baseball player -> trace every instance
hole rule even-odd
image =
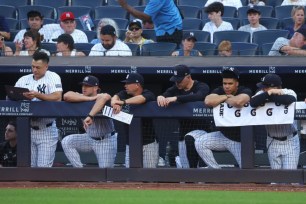
[[[30,91],[23,94],[30,100],[35,101],[61,101],[62,97],[62,84],[59,75],[54,72],[49,71],[48,68],[49,58],[47,54],[43,52],[36,52],[33,54],[32,67],[32,73],[22,77],[16,82],[15,86],[18,87],[28,88]],[[52,167],[58,140],[58,134],[56,125],[55,118],[31,118],[31,167]]]
[[[136,73],[131,73],[126,76],[126,80],[121,81],[125,83],[125,89],[114,95],[111,100],[111,104],[113,108],[115,114],[119,113],[126,105],[135,104],[142,104],[151,101],[155,100],[155,96],[152,92],[148,90],[143,88],[144,86],[144,79],[140,74]],[[142,119],[143,148],[143,168],[156,168],[158,161],[158,149],[159,147],[154,134],[152,124],[152,119]],[[125,163],[126,167],[129,168],[129,138],[127,138]]]
[[[189,67],[185,65],[178,65],[174,67],[174,75],[169,80],[175,83],[172,87],[168,88],[163,94],[157,97],[158,106],[165,107],[169,106],[172,102],[178,102],[182,103],[198,101],[203,101],[209,92],[209,88],[207,84],[192,79],[191,73]],[[201,118],[200,124],[198,120],[189,120],[180,120],[180,126],[179,128],[180,136],[178,145],[179,155],[183,168],[197,168],[198,166],[199,158],[194,145],[194,135],[185,135],[185,133],[189,132],[191,127],[200,126],[199,128],[203,127],[205,123]]]
[[[66,136],[62,141],[62,146],[65,154],[69,160],[73,167],[78,167],[80,168],[84,166],[81,161],[78,151],[86,152],[93,151],[97,158],[99,167],[102,168],[113,167],[117,150],[117,133],[115,132],[113,123],[112,119],[106,118],[94,118],[95,115],[104,107],[105,103],[111,99],[110,95],[106,93],[99,94],[100,90],[99,85],[99,80],[95,76],[89,75],[84,78],[85,79],[81,82],[82,86],[82,94],[75,92],[70,91],[64,94],[64,100],[68,102],[75,102],[96,101],[92,109],[84,121],[84,127],[87,133],[81,134],[74,134]]]
[[[300,147],[300,143],[299,138],[297,135],[297,130],[294,124],[282,124],[280,125],[277,124],[273,125],[266,125],[267,135],[267,149],[269,161],[272,169],[297,169],[299,159]],[[255,107],[261,106],[266,102],[274,102],[285,105],[289,105],[296,101],[297,94],[293,90],[289,89],[282,88],[282,80],[278,75],[274,74],[268,74],[263,77],[261,82],[256,85],[261,89],[250,99],[250,106]]]
[[[11,121],[7,124],[5,131],[5,142],[1,143],[0,146],[0,167],[15,167],[17,164],[17,127],[15,122]]]
[[[211,168],[221,168],[214,158],[212,151],[223,151],[227,150],[231,152],[234,156],[240,167],[241,167],[241,152],[240,131],[240,127],[221,127],[216,131],[208,133],[204,131],[202,133],[203,135],[197,138],[195,142],[195,146],[197,151],[206,164]],[[224,102],[232,106],[239,108],[243,107],[244,104],[248,103],[252,95],[252,91],[248,88],[239,85],[239,72],[237,69],[230,67],[232,68],[227,68],[222,71],[223,85],[213,90],[212,93],[205,98],[205,105],[210,107],[214,107]],[[195,132],[198,134],[200,132]]]

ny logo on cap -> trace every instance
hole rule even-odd
[[[230,71],[234,71],[234,68],[232,67],[229,68]]]
[[[126,77],[127,80],[129,77],[129,73]]]
[[[177,71],[174,71],[174,75],[177,75]]]
[[[190,32],[190,36],[194,36],[194,33],[192,32]]]
[[[84,81],[88,81],[89,79],[89,77],[87,75],[84,79]]]

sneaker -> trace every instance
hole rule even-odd
[[[158,164],[159,167],[164,167],[166,164],[165,160],[161,157],[159,157]]]

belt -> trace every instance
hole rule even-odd
[[[52,126],[53,122],[47,124],[46,125],[41,127],[37,126],[32,126],[30,127],[34,130],[38,130]]]
[[[291,135],[283,137],[274,137],[268,136],[276,140],[281,141],[286,141],[288,138],[289,140],[289,138]],[[292,137],[294,137],[297,133],[297,131],[296,131],[292,133]]]
[[[116,131],[114,131],[112,132],[99,137],[91,137],[91,139],[98,141],[100,141],[110,137],[116,134]]]

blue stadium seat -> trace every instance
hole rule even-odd
[[[62,6],[64,7],[59,7],[58,10],[58,19],[62,13],[65,12],[72,12],[74,14],[75,18],[77,18],[81,16],[89,14],[93,20],[93,9],[92,11],[91,7],[83,6]]]
[[[141,5],[147,5],[147,3],[151,0],[142,0]]]
[[[99,6],[101,7],[96,7],[94,11],[95,15],[95,19],[108,18],[124,18],[129,19],[129,16],[127,11],[125,10],[120,6]]]
[[[260,54],[264,55],[268,55],[274,43],[266,43],[261,45],[261,49],[262,53]]]
[[[10,30],[19,30],[19,21],[17,19],[13,18],[5,18],[6,21],[8,25]]]
[[[253,7],[255,8],[261,12],[261,17],[270,17],[272,16],[273,8],[272,6],[257,6]],[[247,18],[247,11],[251,8],[248,6],[243,6],[238,9],[238,18],[243,19]]]
[[[288,17],[290,18],[284,18],[281,20],[280,21],[279,26],[281,29],[285,29],[289,27],[294,25],[294,21],[293,21],[292,17]]]
[[[71,6],[84,6],[91,7],[93,10],[95,7],[102,6],[104,5],[104,0],[86,0],[88,1],[84,0],[71,0]]]
[[[16,16],[17,12],[16,7],[7,5],[0,5],[0,14],[5,17],[8,18],[15,18],[16,20],[17,14]]]
[[[20,6],[31,5],[31,0],[0,0],[0,5],[8,5],[16,7],[16,8]]]
[[[29,27],[28,23],[28,19],[21,19],[20,22],[20,29],[25,29]],[[47,24],[55,23],[55,19],[45,18],[44,17],[43,23],[44,25]]]
[[[179,0],[178,3],[178,5],[185,5],[192,6],[196,6],[200,8],[203,8],[207,1],[208,0],[191,0],[193,1],[189,0]]]
[[[142,12],[144,11],[146,6],[136,6],[134,7],[137,11],[138,10]],[[129,15],[129,17],[130,21],[136,19],[133,15]]]
[[[223,19],[223,20],[232,24],[234,30],[237,30],[239,28],[240,24],[240,19],[236,18],[229,17],[225,17],[221,19]]]
[[[249,56],[254,56],[256,53],[258,46],[258,45],[253,43],[239,42],[232,42],[232,55]]]
[[[91,42],[92,40],[97,38],[97,32],[95,31],[84,30],[83,32],[85,33],[88,39],[88,42]]]
[[[189,29],[196,30],[202,30],[202,20],[197,18],[185,18],[182,20],[183,24],[183,30],[191,30]]]
[[[83,51],[81,52],[85,53],[86,56],[88,56],[92,47],[94,46],[94,44],[88,43],[76,43],[75,42],[74,47],[77,51]]]
[[[141,0],[127,0],[128,4],[134,7],[136,6],[140,6],[141,4]],[[107,0],[107,5],[116,6],[121,6],[119,5],[117,0]],[[79,0],[81,1],[83,0]]]
[[[50,52],[51,55],[56,53],[57,51],[56,43],[49,43],[43,42],[45,43],[41,43],[41,48],[46,50]]]
[[[250,42],[250,33],[248,32],[242,31],[232,30],[230,31],[220,31],[214,32],[213,36],[214,42],[217,45],[219,45],[220,42],[224,40],[227,40],[231,42]]]
[[[188,33],[196,37],[198,43],[199,42],[210,42],[210,33],[206,31],[198,30],[183,30],[183,36],[186,33]]]
[[[7,42],[6,40],[6,44],[8,41],[13,41],[15,37],[20,30],[10,30],[10,38]]]
[[[266,5],[274,7],[279,6],[282,4],[283,0],[266,0],[265,3]]]
[[[146,38],[146,39],[150,39],[154,41],[156,41],[156,37],[155,30],[153,29],[143,29],[143,31],[142,36]]]
[[[10,41],[6,41],[5,44],[5,45],[11,48],[14,53],[15,53],[16,49],[15,43],[13,42],[12,41],[14,40]]]
[[[201,16],[201,8],[194,6],[183,5],[179,5],[178,8],[180,9],[182,16],[183,14],[184,19],[187,18],[199,18],[200,20]]]
[[[279,20],[283,20],[282,19],[291,17],[291,13],[292,9],[294,6],[292,5],[289,5],[285,6],[277,6],[273,9],[275,9],[275,17],[279,19]]]
[[[142,45],[142,50],[141,52],[142,56],[170,56],[175,49],[176,49],[177,45],[175,43],[165,42],[157,42],[153,43],[150,43]]]
[[[132,43],[126,43],[129,47],[132,52],[132,55],[135,56],[139,56],[140,52],[140,48],[138,44]]]
[[[224,13],[222,17],[236,17],[237,15],[237,11],[236,7],[228,6],[224,6]],[[202,10],[202,19],[207,19],[208,17],[207,13],[205,11],[206,8],[204,7]]]
[[[209,56],[216,55],[216,53],[217,45],[209,42],[196,42],[194,48],[194,49],[199,51],[204,56]]]
[[[279,24],[279,20],[277,18],[267,17],[265,18],[260,18],[260,24],[264,26],[268,29],[277,29]],[[242,19],[241,22],[242,22],[242,26],[245,25],[249,24],[249,23],[248,19]]]
[[[33,6],[28,5],[26,6],[22,6],[18,7],[18,18],[19,20],[28,18],[27,17],[27,13],[30,11],[34,10],[38,11],[46,18],[50,18],[54,19],[54,11],[55,11],[54,7],[46,6],[35,5]]]
[[[52,1],[48,0],[34,0],[33,5],[37,5],[50,6],[55,8],[56,10],[58,7],[67,6],[68,6],[68,1],[66,0],[56,0]]]

